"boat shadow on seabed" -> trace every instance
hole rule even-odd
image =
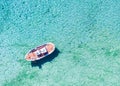
[[[34,67],[39,66],[37,67],[42,68],[42,65],[47,62],[51,62],[55,57],[57,57],[60,52],[56,47],[55,50],[52,54],[51,54],[47,56],[42,59],[35,61],[31,61],[31,66]]]

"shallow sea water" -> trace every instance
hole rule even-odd
[[[120,27],[120,4],[119,0],[54,0],[0,0],[0,86],[120,86]],[[31,49],[46,42],[53,42],[56,46],[57,49],[53,55],[48,57],[48,59],[44,59],[35,63],[29,62],[24,59],[25,54]]]

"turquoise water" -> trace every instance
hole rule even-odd
[[[55,0],[0,0],[0,86],[120,86],[120,26],[120,0],[59,0],[53,1]],[[51,61],[46,61],[39,67],[41,65],[32,66],[32,63],[25,60],[24,57],[27,52],[31,49],[39,45],[46,43],[47,42],[53,42],[56,46],[59,52],[57,56],[53,56]]]

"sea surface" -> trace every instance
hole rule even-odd
[[[0,0],[0,86],[120,86],[120,0]],[[39,45],[43,44],[48,42],[51,42],[55,44],[56,48],[55,52],[51,55],[46,58],[39,61],[33,62],[29,62],[24,59],[25,55],[29,50],[34,48]]]

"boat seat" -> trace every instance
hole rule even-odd
[[[36,53],[36,55],[40,55],[42,53],[38,50],[34,53]]]
[[[45,47],[41,49],[40,50],[41,53],[46,53],[47,51]]]

